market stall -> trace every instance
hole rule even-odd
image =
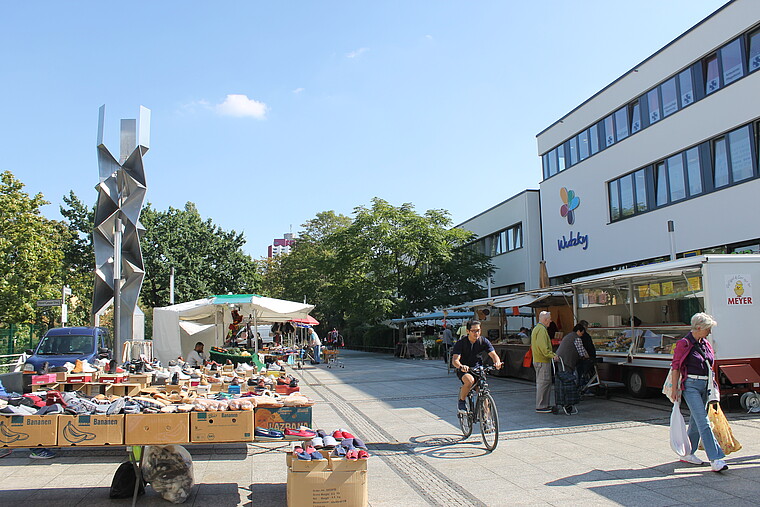
[[[410,317],[394,319],[390,321],[398,326],[397,345],[396,356],[407,358],[427,358],[432,355],[440,356],[436,342],[441,332],[443,323],[450,326],[456,336],[456,329],[467,320],[473,318],[473,312],[443,311]]]

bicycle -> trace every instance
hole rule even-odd
[[[472,434],[474,423],[479,423],[482,439],[488,451],[493,451],[497,446],[499,435],[499,427],[498,414],[495,402],[490,393],[485,374],[496,370],[491,366],[487,367],[477,366],[468,370],[475,377],[476,381],[472,389],[468,394],[466,401],[468,412],[465,414],[459,413],[459,420],[464,440]]]

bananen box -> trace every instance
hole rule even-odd
[[[82,415],[76,416],[60,415],[58,425],[58,446],[90,446],[113,445],[124,445],[124,415]]]
[[[190,412],[190,437],[192,443],[211,442],[253,442],[253,411],[214,411],[212,412]]]
[[[56,445],[58,422],[59,415],[28,415],[24,416],[18,415],[3,416],[0,416],[0,446],[9,447],[35,447],[39,446],[46,447]]]

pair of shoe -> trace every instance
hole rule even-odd
[[[550,407],[546,407],[548,408],[538,408],[535,410],[537,414],[538,413],[553,413],[553,409]]]
[[[284,434],[285,438],[294,439],[308,439],[310,440],[316,437],[316,432],[310,430],[300,429],[293,429],[287,428],[289,429],[285,429]]]
[[[711,467],[712,471],[717,472],[721,472],[728,469],[728,465],[726,463],[723,459],[718,459],[711,462]],[[697,457],[693,454],[689,454],[680,458],[680,462],[682,462],[697,465],[703,465],[704,463],[701,459]]]
[[[254,437],[258,440],[266,440],[273,441],[284,440],[284,433],[278,430],[260,427],[255,427],[254,432]]]
[[[308,446],[304,449],[302,446],[298,445],[293,448],[293,454],[300,460],[310,461],[313,460],[321,460],[325,459],[323,455],[312,446]]]
[[[342,441],[340,445],[349,449],[356,448],[361,448],[366,450],[367,448],[364,442],[358,438],[354,437],[355,438],[347,438]]]
[[[332,454],[333,457],[344,458],[348,460],[366,459],[370,458],[368,452],[364,449],[359,449],[352,447],[347,447],[342,444],[335,447]]]
[[[353,439],[354,437],[350,432],[340,429],[334,431],[332,435],[336,440]]]
[[[468,412],[467,404],[465,400],[458,400],[458,413],[461,414],[467,414]]]

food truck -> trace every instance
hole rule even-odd
[[[615,271],[576,279],[571,282],[574,294],[573,304],[576,321],[585,320],[589,322],[588,333],[592,336],[600,362],[597,366],[601,379],[623,382],[633,396],[644,397],[650,388],[660,389],[669,370],[675,343],[690,331],[690,319],[696,312],[707,312],[718,322],[708,337],[716,353],[716,374],[720,380],[722,396],[743,394],[742,405],[760,402],[760,397],[752,392],[760,389],[760,255],[739,254],[735,255],[702,255]],[[753,295],[753,283],[758,283],[759,294]]]

